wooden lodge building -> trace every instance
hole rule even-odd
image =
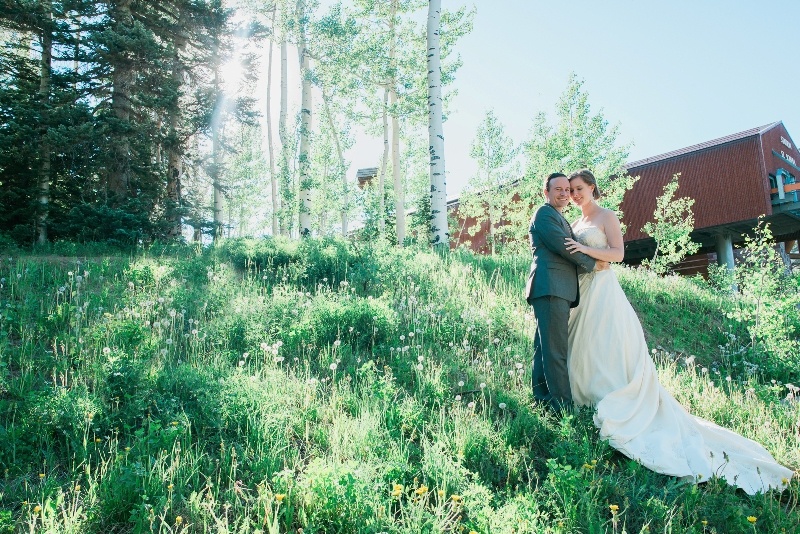
[[[664,187],[676,173],[681,173],[677,196],[694,198],[695,229],[691,235],[692,240],[700,244],[699,252],[674,268],[683,274],[706,273],[710,262],[733,266],[735,249],[756,226],[761,215],[769,223],[774,237],[784,251],[799,259],[798,254],[791,254],[800,234],[800,152],[781,121],[627,164],[628,175],[640,177],[631,190],[627,192],[621,205],[627,230],[624,236],[626,263],[636,264],[655,253],[655,241],[640,230],[652,218],[657,198],[662,195]],[[476,221],[459,221],[459,228],[451,238],[451,246],[457,246],[463,240],[469,240],[472,250],[487,252],[485,229],[473,236],[461,234]],[[458,199],[448,202],[448,210],[457,217]]]

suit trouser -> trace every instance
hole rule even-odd
[[[534,350],[532,380],[533,392],[535,399],[546,402],[556,409],[571,404],[572,400],[567,365],[568,341],[568,324],[570,309],[570,304],[568,300],[553,296],[545,296],[533,299],[532,304],[537,321],[537,326],[534,341]]]

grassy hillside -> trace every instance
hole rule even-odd
[[[528,267],[528,258],[492,258],[357,246],[337,241],[235,241],[211,251],[191,248],[154,248],[133,257],[67,249],[53,255],[3,254],[0,269],[0,532],[302,532],[306,533],[533,532],[796,532],[800,527],[800,483],[794,479],[784,492],[751,497],[716,480],[695,487],[645,470],[599,441],[588,409],[560,418],[531,404],[532,316],[520,295]],[[700,282],[677,278],[652,279],[644,272],[619,268],[618,274],[646,329],[664,385],[691,411],[759,441],[784,465],[800,468],[800,405],[796,400],[797,368],[784,360],[754,351],[744,325],[727,317],[738,304]]]

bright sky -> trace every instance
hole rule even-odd
[[[619,124],[622,142],[633,142],[629,160],[634,161],[776,121],[782,120],[795,139],[800,141],[800,107],[797,100],[800,80],[793,26],[800,17],[800,2],[793,0],[675,0],[656,2],[574,0],[567,2],[540,0],[479,0],[475,2],[443,1],[447,5],[476,5],[474,32],[464,37],[458,47],[464,62],[454,85],[459,91],[450,120],[445,125],[445,150],[449,197],[454,195],[477,169],[469,154],[469,147],[485,110],[492,107],[514,140],[524,141],[536,113],[543,110],[553,120],[556,101],[565,88],[571,71],[583,80],[593,111],[601,110],[611,124]]]
[[[675,0],[655,2],[576,0],[565,2],[550,0],[443,0],[447,9],[475,5],[474,29],[456,45],[464,63],[449,91],[458,89],[444,127],[448,197],[456,197],[477,169],[468,152],[478,125],[487,110],[492,108],[516,143],[525,141],[534,116],[544,110],[553,121],[556,101],[565,88],[571,71],[583,80],[594,113],[601,110],[609,123],[620,125],[620,142],[633,142],[629,160],[634,161],[776,121],[782,120],[796,141],[800,141],[800,107],[795,99],[800,85],[793,23],[800,19],[800,0]],[[353,179],[358,168],[376,166],[382,152],[382,140],[359,136],[355,147],[345,155],[352,165],[348,176]],[[290,50],[290,66],[296,62],[296,51]]]

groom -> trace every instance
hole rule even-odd
[[[570,225],[561,213],[570,201],[570,182],[563,173],[552,173],[547,178],[544,190],[546,203],[539,207],[532,218],[529,233],[533,259],[526,287],[526,301],[533,306],[537,322],[534,345],[532,384],[535,400],[547,403],[556,410],[570,405],[572,401],[567,365],[568,337],[568,323],[570,308],[577,306],[579,301],[578,280],[578,269],[588,272],[603,264],[580,252],[572,254],[565,248],[565,238],[574,238]]]

